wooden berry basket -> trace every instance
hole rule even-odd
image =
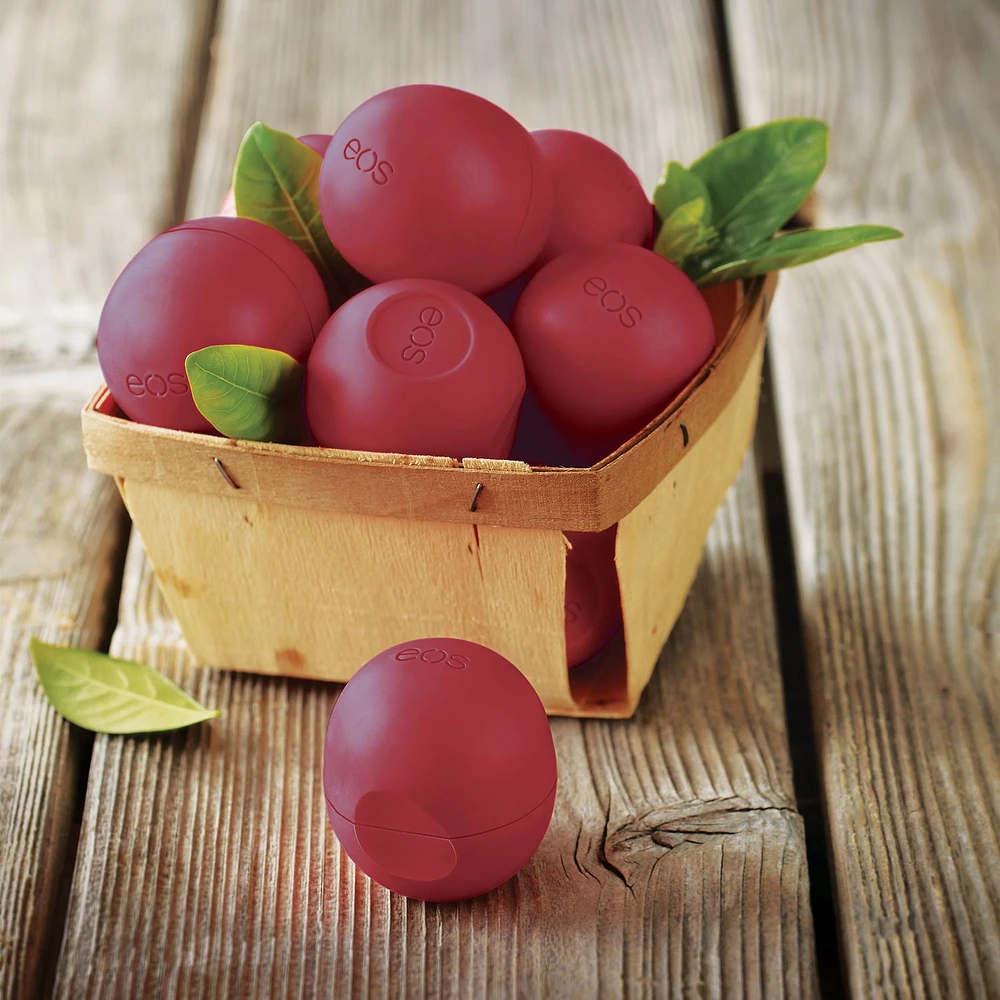
[[[746,284],[736,316],[705,368],[666,410],[626,444],[590,469],[544,469],[518,462],[391,455],[239,441],[142,425],[124,419],[104,385],[82,411],[83,436],[89,467],[114,476],[167,601],[198,661],[215,667],[342,681],[383,648],[415,637],[448,635],[481,642],[509,658],[530,679],[551,715],[623,718],[632,715],[692,584],[710,522],[739,469],[755,427],[766,316],[777,279],[774,274]],[[561,530],[599,531],[618,523],[616,553],[624,620],[624,631],[596,660],[567,672],[564,633],[565,542]]]

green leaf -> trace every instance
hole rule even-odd
[[[803,264],[867,243],[900,238],[904,234],[893,228],[875,225],[856,225],[847,227],[825,230],[805,230],[778,236],[749,249],[734,259],[719,264],[700,274],[688,274],[702,286],[718,284],[738,279],[744,279]]]
[[[704,251],[714,243],[717,233],[713,227],[704,224],[705,203],[703,198],[697,198],[676,208],[664,222],[657,237],[654,247],[654,251],[681,267],[689,256]]]
[[[666,221],[678,209],[697,199],[702,201],[702,214],[700,221],[707,225],[711,222],[712,212],[712,202],[706,185],[698,175],[686,169],[678,161],[672,161],[666,165],[662,179],[653,192],[653,200],[656,211],[660,219]]]
[[[195,406],[214,428],[227,437],[258,441],[294,441],[301,429],[303,366],[286,353],[259,347],[233,344],[207,347],[189,354],[184,363]]]
[[[89,650],[51,645],[32,637],[30,644],[31,655],[43,690],[57,712],[75,725],[98,733],[123,734],[169,731],[186,727],[221,715],[220,711],[203,707],[174,684],[148,666]]]
[[[755,128],[738,131],[713,147],[691,166],[691,170],[703,181],[709,192],[713,209],[713,223],[720,233],[720,245],[727,255],[755,246],[773,235],[800,207],[826,165],[829,127],[821,121],[805,118],[791,118],[771,122]]]
[[[334,309],[370,283],[350,267],[333,245],[324,227],[319,209],[318,179],[323,157],[289,134],[273,129],[258,121],[247,130],[239,148],[233,174],[233,191],[238,216],[262,222],[287,236],[308,255],[322,277]]]

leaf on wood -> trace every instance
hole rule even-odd
[[[170,681],[148,666],[89,650],[48,644],[32,637],[30,644],[31,655],[43,690],[56,711],[70,722],[82,728],[105,734],[127,734],[170,731],[187,727],[222,715],[219,710],[205,708]]]

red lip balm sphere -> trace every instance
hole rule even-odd
[[[332,134],[320,133],[312,133],[298,136],[298,141],[312,149],[322,157],[325,153],[332,138]]]
[[[587,660],[603,648],[622,625],[622,617],[618,579],[614,558],[616,531],[614,526],[600,533],[576,532],[564,532],[573,547],[567,554],[566,574],[565,621],[568,666],[572,668]]]
[[[649,246],[654,224],[654,210],[638,178],[621,156],[609,147],[590,136],[569,130],[551,129],[531,133],[541,149],[552,175],[554,192],[552,222],[547,240],[536,262],[538,268],[565,252],[582,247],[612,242]]]
[[[310,428],[318,445],[356,450],[482,458],[506,458],[510,452],[526,381],[522,361],[510,331],[484,302],[456,286],[425,279],[402,279],[369,287],[345,302],[325,325],[310,356],[305,377],[305,409]]]
[[[120,274],[109,292],[99,321],[97,347],[100,366],[115,401],[133,421],[187,431],[210,432],[211,426],[194,407],[183,364],[188,353],[216,344],[243,344],[281,350],[304,362],[330,310],[321,279],[308,258],[287,237],[256,221],[218,216],[183,223],[159,235],[141,249]]]
[[[312,149],[323,157],[332,137],[330,134],[305,134],[297,137],[298,141]],[[230,188],[227,194],[218,214],[221,216],[236,217],[237,214],[233,189]]]
[[[715,335],[717,342],[721,342],[730,328],[740,304],[740,282],[734,281],[727,283],[708,287],[699,290],[709,309],[712,318]]]
[[[539,845],[549,825],[556,793],[556,758],[547,716],[530,683],[507,659],[475,642],[449,638],[427,638],[399,644],[375,656],[354,675],[336,701],[326,732],[323,779],[328,815],[343,849],[366,874],[388,889],[416,899],[446,902],[474,897],[500,885],[525,865]]]
[[[622,440],[662,410],[708,359],[715,344],[710,311],[695,285],[675,265],[645,248],[622,244],[609,244],[567,252],[541,269],[520,296],[511,321],[530,382],[544,408],[560,428],[581,435],[623,434]]]
[[[552,181],[537,144],[516,120],[491,102],[464,91],[436,85],[408,85],[381,92],[353,111],[336,130],[320,173],[320,209],[329,236],[344,258],[359,272],[375,282],[407,277],[423,277],[447,281],[480,295],[494,291],[525,269],[535,259],[547,236],[552,210]]]

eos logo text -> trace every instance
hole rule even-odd
[[[438,307],[426,306],[421,309],[418,317],[419,323],[412,328],[409,333],[408,342],[401,351],[402,360],[418,364],[423,363],[427,357],[427,351],[434,342],[436,334],[434,328],[443,321],[443,312]]]
[[[359,139],[353,138],[348,141],[343,150],[343,155],[346,160],[353,161],[357,170],[370,175],[374,183],[381,186],[388,182],[394,171],[392,164],[388,161],[380,158],[376,151],[368,147],[363,147]]]
[[[449,653],[445,650],[436,648],[422,649],[418,647],[407,647],[395,654],[395,660],[400,661],[420,660],[422,662],[433,664],[444,664],[453,669],[464,669],[470,665],[469,658],[463,654]]]
[[[609,288],[606,280],[598,276],[587,278],[582,287],[585,293],[597,299],[602,308],[610,313],[617,314],[619,321],[623,327],[630,328],[634,327],[637,321],[642,319],[642,315],[639,309],[633,305],[629,305],[625,296],[621,291]]]
[[[189,392],[188,381],[183,373],[168,373],[166,376],[154,373],[143,376],[136,374],[128,374],[126,378],[126,387],[130,394],[141,397],[148,394],[157,397],[161,397],[170,394],[185,394]]]

